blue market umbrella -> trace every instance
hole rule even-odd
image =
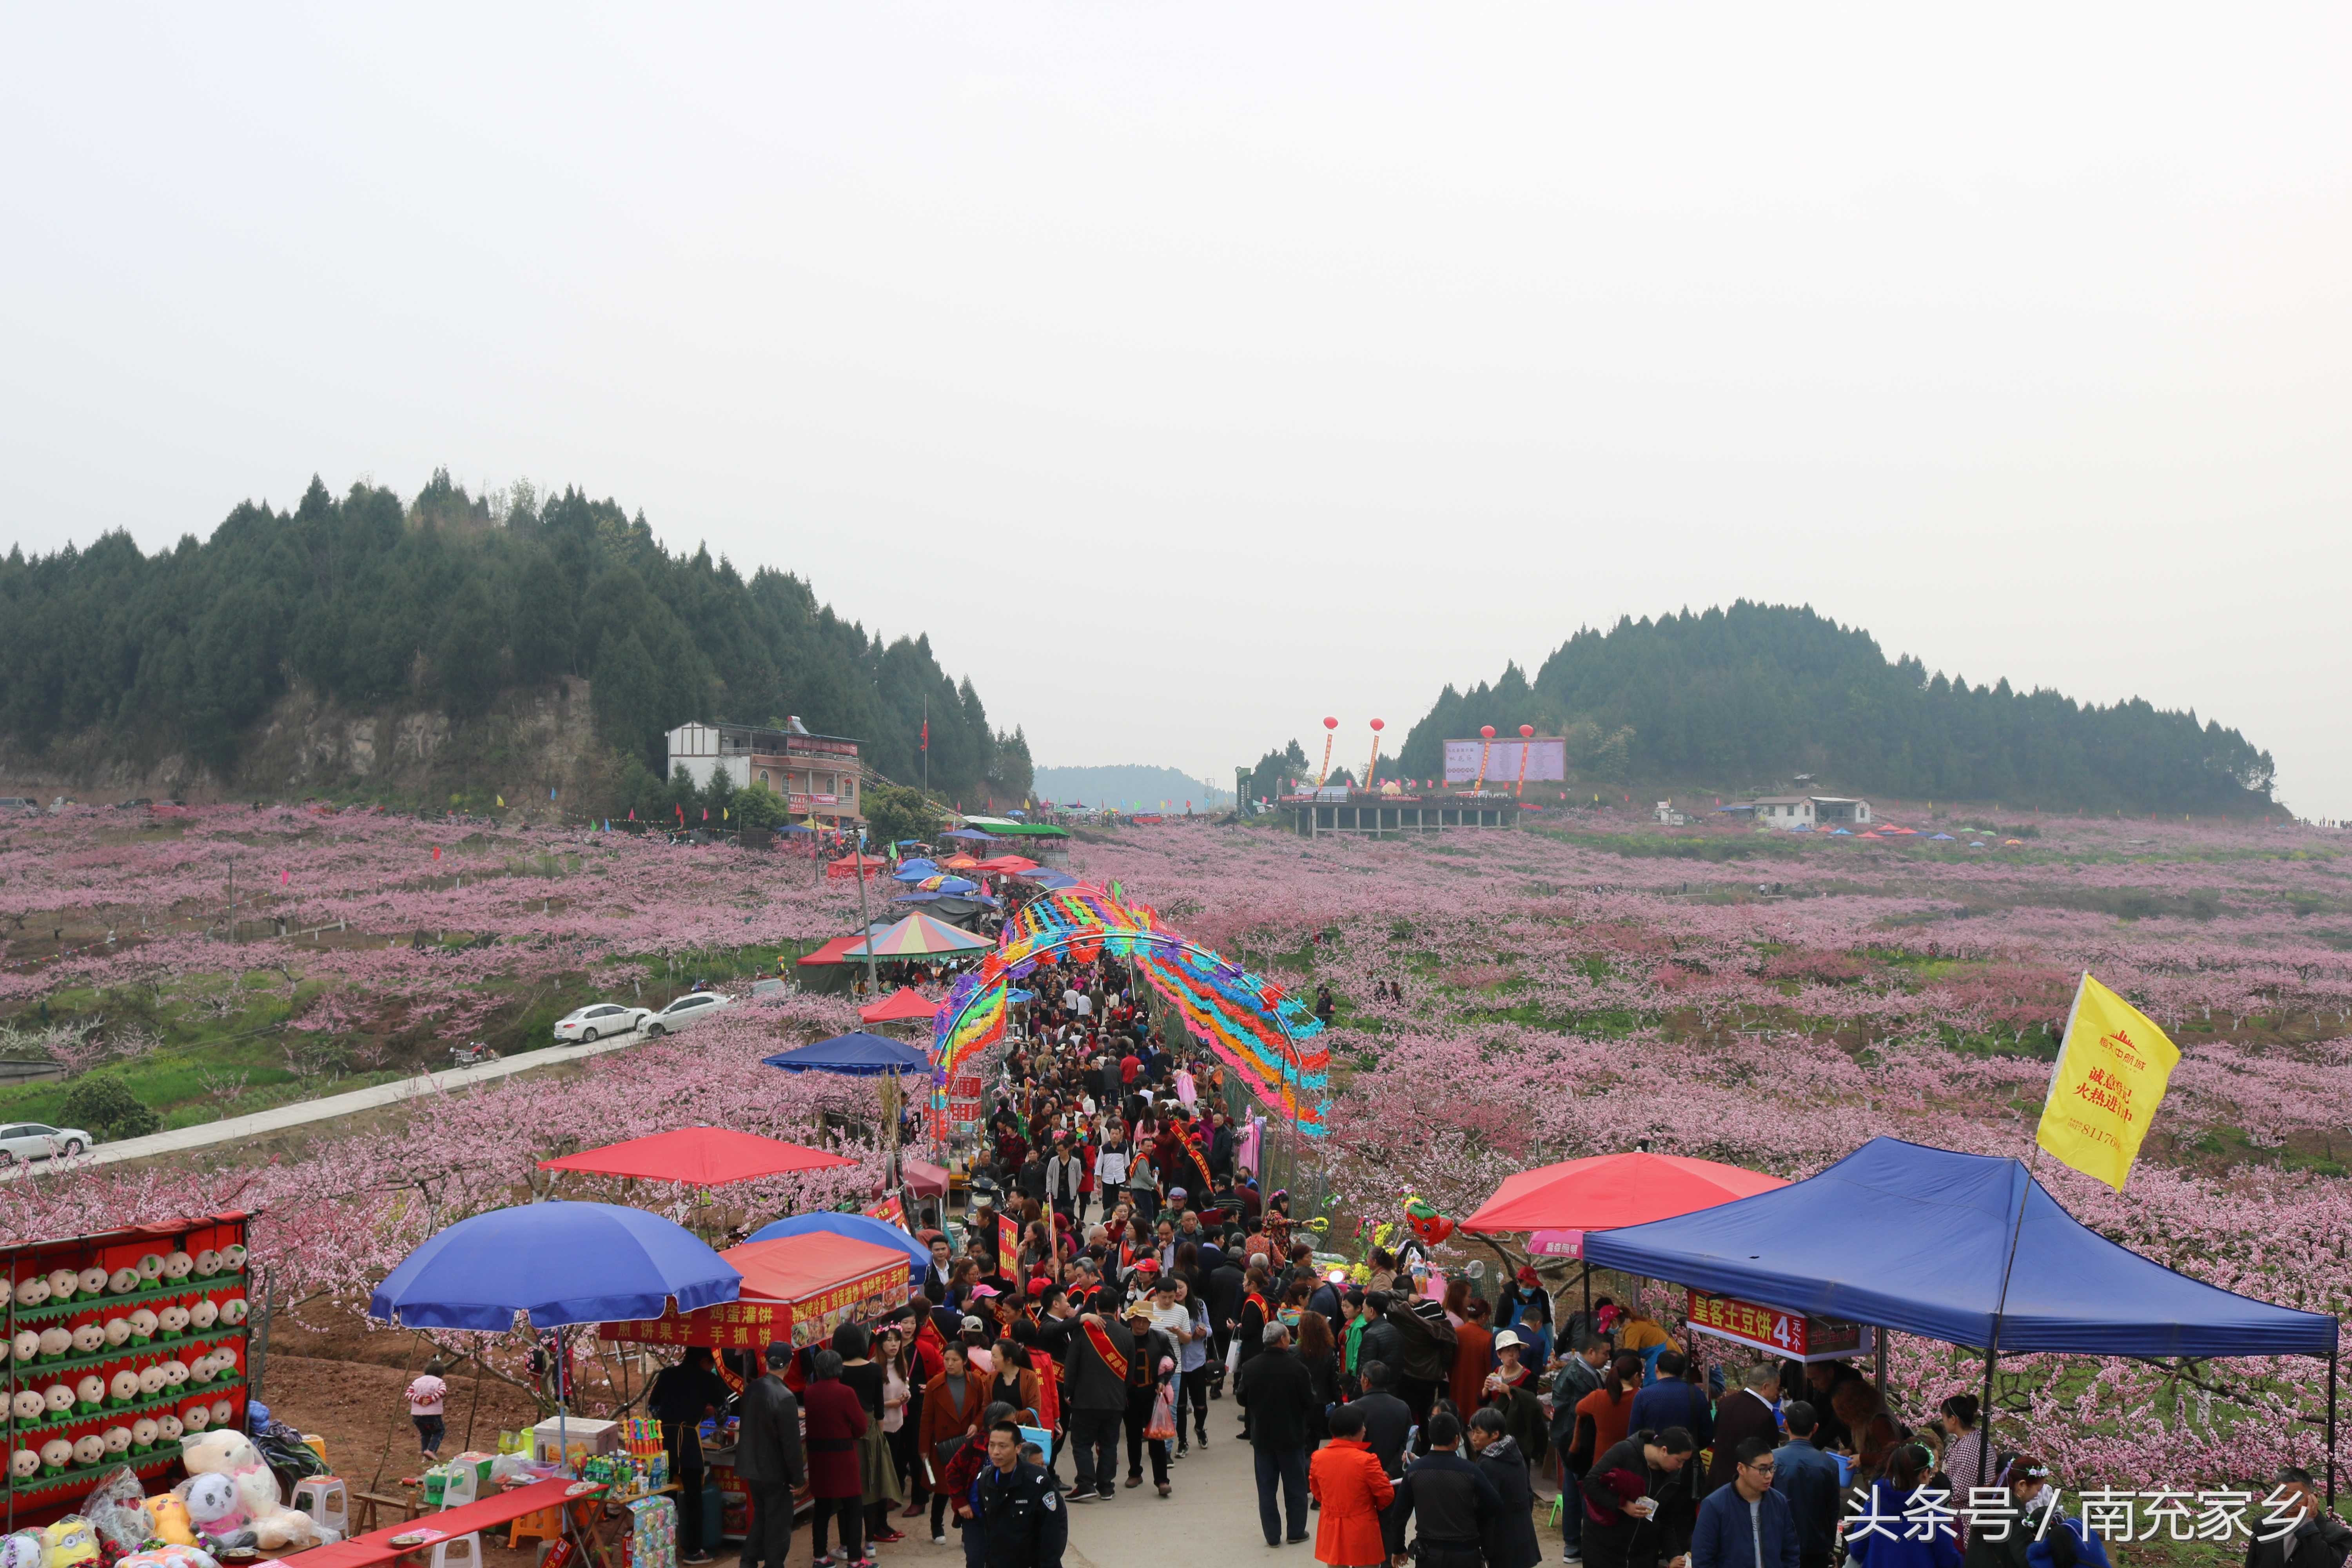
[[[910,1072],[929,1073],[931,1063],[928,1053],[910,1044],[859,1031],[821,1041],[764,1058],[764,1064],[790,1072],[814,1071],[863,1077]]]
[[[370,1316],[405,1327],[506,1331],[524,1311],[534,1328],[545,1329],[577,1323],[658,1319],[673,1299],[681,1313],[738,1298],[741,1275],[702,1241],[668,1219],[641,1210],[597,1203],[551,1201],[496,1210],[458,1222],[426,1239],[372,1294]]]
[[[1018,874],[1022,879],[1034,883],[1050,890],[1059,890],[1078,885],[1078,879],[1065,873],[1048,869],[1039,868]]]
[[[965,828],[947,831],[942,837],[968,841],[993,841],[993,836],[975,829]]]
[[[931,1260],[928,1244],[912,1237],[906,1229],[863,1214],[821,1212],[776,1220],[756,1231],[746,1239],[746,1244],[786,1238],[814,1233],[828,1233],[895,1248],[907,1253],[919,1268],[927,1267]]]
[[[934,862],[928,858],[917,858],[903,862],[892,875],[895,879],[910,882],[921,880],[925,878],[940,874],[939,868]]]

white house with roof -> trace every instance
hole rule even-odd
[[[1758,826],[1782,831],[1822,828],[1868,826],[1874,819],[1869,803],[1860,798],[1811,795],[1761,796],[1749,805]]]

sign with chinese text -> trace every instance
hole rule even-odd
[[[997,1216],[997,1245],[998,1250],[997,1268],[1000,1272],[1011,1269],[1016,1264],[1020,1248],[1020,1224],[1011,1214],[1000,1212]]]
[[[867,1321],[904,1303],[908,1298],[910,1269],[904,1261],[881,1267],[791,1302],[755,1297],[717,1304],[680,1315],[673,1305],[659,1320],[602,1322],[597,1336],[606,1341],[755,1350],[778,1342],[801,1346],[826,1339],[844,1321]]]
[[[1693,1289],[1687,1293],[1687,1318],[1691,1329],[1801,1363],[1844,1359],[1874,1349],[1872,1331],[1864,1325],[1803,1315],[1730,1298],[1710,1295]]]
[[[898,1194],[892,1193],[861,1211],[866,1215],[903,1229],[907,1228],[902,1199]]]
[[[1578,1259],[1581,1258],[1584,1232],[1580,1229],[1544,1229],[1532,1232],[1529,1237],[1528,1250],[1531,1257]]]
[[[2155,1023],[2084,972],[2048,1089],[2036,1140],[2038,1146],[2072,1167],[2122,1191],[2179,1053]]]

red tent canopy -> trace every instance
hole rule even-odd
[[[919,1195],[946,1198],[949,1189],[949,1174],[945,1169],[911,1157],[906,1157],[901,1160],[901,1173],[906,1184]]]
[[[912,988],[902,986],[884,1000],[861,1009],[860,1019],[868,1024],[933,1018],[944,1003],[925,997]]]
[[[842,1156],[776,1140],[725,1129],[699,1127],[654,1135],[540,1163],[540,1168],[652,1179],[704,1186],[717,1186],[773,1175],[845,1166],[856,1163]]]
[[[1716,1162],[1638,1152],[1583,1158],[1518,1173],[1507,1178],[1479,1209],[1459,1224],[1464,1231],[1507,1233],[1553,1228],[1594,1230],[1644,1224],[1694,1212],[1789,1184],[1777,1177]]]
[[[975,862],[973,868],[998,874],[1017,874],[1037,868],[1038,863],[1019,855],[1009,853]]]
[[[789,1302],[804,1300],[842,1282],[883,1270],[908,1268],[908,1253],[903,1249],[824,1232],[809,1232],[797,1236],[740,1245],[719,1255],[743,1274],[742,1299],[759,1298]]]
[[[660,1319],[600,1324],[597,1337],[610,1341],[756,1349],[780,1340],[797,1344],[820,1342],[845,1321],[864,1321],[903,1305],[908,1297],[910,1258],[905,1249],[824,1232],[811,1232],[793,1237],[742,1244],[719,1254],[743,1276],[740,1298],[680,1315],[673,1303]]]
[[[862,932],[835,938],[796,961],[802,965],[829,964],[845,963],[847,949],[861,946],[866,940]]]

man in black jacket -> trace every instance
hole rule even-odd
[[[1366,1325],[1360,1338],[1358,1362],[1359,1376],[1365,1363],[1377,1361],[1388,1367],[1393,1378],[1399,1370],[1402,1346],[1397,1331],[1386,1321],[1391,1298],[1386,1291],[1371,1290],[1364,1296]]]
[[[1230,1344],[1229,1322],[1238,1317],[1245,1286],[1245,1277],[1229,1251],[1213,1246],[1203,1250],[1202,1264],[1208,1270],[1203,1285],[1212,1331],[1211,1370],[1211,1397],[1222,1397],[1225,1364]]]
[[[1133,1338],[1120,1321],[1115,1292],[1106,1289],[1096,1295],[1090,1311],[1076,1319],[1069,1333],[1065,1368],[1070,1445],[1076,1455],[1076,1489],[1073,1501],[1108,1500],[1115,1496],[1118,1439],[1128,1403],[1127,1380],[1129,1365],[1138,1352]]]
[[[1843,1490],[1837,1461],[1817,1443],[1818,1415],[1810,1402],[1801,1399],[1789,1402],[1784,1409],[1789,1441],[1776,1451],[1772,1487],[1788,1500],[1794,1521],[1801,1568],[1828,1568],[1841,1516]],[[1955,1490],[1960,1490],[1972,1482],[1956,1480]]]
[[[1592,1505],[1582,1533],[1585,1568],[1654,1568],[1687,1553],[1697,1506],[1690,1465],[1696,1447],[1689,1432],[1678,1426],[1658,1432],[1640,1429],[1597,1458],[1580,1483],[1582,1497]]]
[[[1067,1512],[1061,1506],[1057,1489],[1045,1468],[1021,1460],[1022,1433],[1016,1421],[998,1421],[988,1435],[988,1460],[974,1488],[976,1510],[973,1521],[984,1568],[1060,1568],[1067,1540]]]
[[[1417,1422],[1426,1426],[1437,1391],[1447,1385],[1458,1343],[1441,1302],[1425,1299],[1392,1301],[1384,1320],[1397,1336],[1397,1359],[1390,1363],[1399,1375],[1399,1393],[1413,1412]]]
[[[1276,1500],[1277,1481],[1282,1489],[1289,1542],[1307,1540],[1308,1458],[1313,1446],[1314,1394],[1310,1372],[1289,1347],[1287,1329],[1277,1320],[1265,1326],[1263,1352],[1240,1368],[1235,1384],[1236,1398],[1249,1414],[1262,1527],[1268,1545],[1283,1543]]]
[[[1483,1568],[1486,1537],[1502,1513],[1503,1500],[1489,1478],[1457,1452],[1464,1432],[1460,1422],[1449,1413],[1438,1412],[1426,1425],[1429,1451],[1411,1465],[1396,1486],[1395,1502],[1383,1519],[1386,1542],[1391,1559],[1404,1553],[1404,1524],[1409,1514],[1420,1522],[1413,1554],[1420,1568]]]
[[[1507,1434],[1501,1411],[1486,1406],[1471,1415],[1467,1438],[1479,1471],[1493,1483],[1501,1500],[1501,1509],[1481,1537],[1487,1568],[1537,1568],[1543,1557],[1534,1524],[1532,1488],[1528,1462],[1515,1438]]]
[[[743,1568],[783,1568],[790,1548],[794,1515],[793,1492],[805,1482],[798,1403],[781,1375],[793,1356],[790,1345],[778,1342],[766,1347],[766,1373],[750,1383],[743,1393],[734,1468],[750,1495],[751,1516],[740,1560]]]
[[[712,1350],[706,1346],[688,1347],[681,1363],[664,1371],[656,1378],[647,1399],[647,1408],[658,1420],[671,1474],[679,1482],[681,1501],[698,1503],[705,1494],[705,1464],[697,1429],[704,1415],[721,1416],[732,1395],[715,1370]],[[696,1565],[711,1560],[702,1539],[703,1509],[697,1506],[678,1510],[677,1530],[680,1563]]]
[[[1391,1482],[1403,1475],[1404,1454],[1413,1423],[1411,1408],[1392,1392],[1393,1374],[1385,1363],[1371,1359],[1360,1363],[1359,1373],[1367,1391],[1349,1405],[1363,1417],[1363,1436]]]

